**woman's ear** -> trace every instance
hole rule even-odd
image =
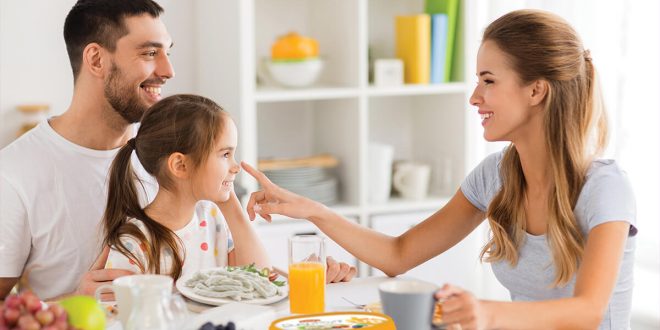
[[[188,179],[191,173],[190,169],[189,160],[187,156],[179,152],[175,152],[170,155],[167,160],[167,165],[168,171],[172,174],[174,178],[183,179]]]
[[[540,104],[544,101],[546,96],[548,92],[548,87],[549,89],[548,82],[545,80],[540,79],[533,82],[530,86],[531,87],[530,104],[532,106],[536,106]]]

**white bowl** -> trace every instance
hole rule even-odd
[[[271,77],[278,83],[287,87],[304,87],[313,84],[318,78],[323,67],[323,62],[319,59],[307,59],[309,60],[291,61],[277,61],[267,60],[267,67]]]

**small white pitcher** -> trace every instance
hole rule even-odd
[[[188,315],[185,303],[180,296],[172,294],[173,281],[171,277],[163,275],[144,275],[140,274],[121,277],[114,280],[112,285],[104,285],[96,289],[96,296],[98,301],[102,291],[112,290],[115,294],[119,312],[118,317],[124,330],[160,330],[181,329]]]

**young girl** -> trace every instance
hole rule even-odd
[[[181,275],[216,266],[255,264],[259,267],[268,267],[269,263],[266,252],[243,213],[233,189],[233,182],[240,169],[234,158],[237,142],[237,129],[231,117],[210,99],[193,95],[176,95],[165,98],[146,111],[136,136],[121,148],[111,166],[108,201],[104,217],[104,246],[112,246],[105,268],[125,269],[140,273],[168,274],[177,280]],[[152,203],[142,209],[138,200],[138,189],[130,160],[134,151],[146,171],[155,177],[160,187]]]
[[[260,182],[263,190],[253,193],[248,204],[248,212],[253,220],[256,212],[268,219],[272,213],[308,219],[355,256],[390,275],[400,274],[451,248],[487,218],[493,235],[480,254],[492,267],[497,279],[510,291],[512,302],[479,301],[471,293],[447,284],[436,295],[443,302],[444,322],[460,325],[462,329],[595,329],[628,329],[633,285],[632,270],[635,246],[635,202],[628,179],[613,160],[597,160],[596,156],[605,146],[606,124],[594,67],[589,51],[584,49],[576,33],[564,20],[550,13],[523,9],[507,14],[490,24],[485,31],[477,60],[478,83],[470,100],[481,116],[486,140],[512,142],[504,151],[489,156],[472,171],[446,206],[412,229],[398,237],[386,236],[348,221],[322,205],[277,187],[261,173],[244,164],[244,168]]]

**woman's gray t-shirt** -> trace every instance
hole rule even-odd
[[[629,329],[631,304],[633,287],[633,263],[637,230],[635,226],[636,210],[634,195],[626,175],[613,160],[596,160],[592,164],[574,210],[580,228],[585,238],[596,225],[612,221],[626,221],[631,224],[629,234],[615,287],[599,329]],[[566,286],[553,287],[555,272],[551,251],[544,235],[535,236],[527,233],[526,238],[519,250],[518,264],[514,267],[505,261],[491,263],[492,269],[499,282],[508,289],[513,301],[533,301],[572,297],[575,283],[575,274]],[[501,187],[499,167],[504,152],[498,152],[487,157],[470,173],[461,186],[461,191],[474,206],[485,212],[492,199],[499,191]]]

